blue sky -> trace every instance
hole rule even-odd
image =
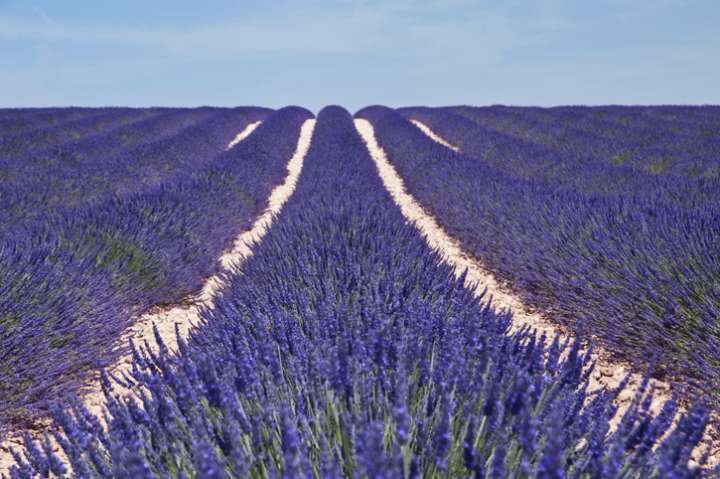
[[[389,105],[502,104],[528,105],[597,104],[720,103],[720,1],[663,0],[649,1],[611,0],[579,1],[364,0],[358,1],[293,0],[261,1],[60,0],[56,1],[0,0],[0,107],[62,105],[260,105],[274,107],[296,103],[315,110],[333,102],[354,110],[375,102]]]

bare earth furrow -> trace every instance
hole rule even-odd
[[[409,121],[418,128],[427,136],[436,142],[454,151],[459,152],[460,148],[450,143],[443,138],[439,135],[434,132],[430,127],[418,120],[413,119]]]
[[[242,131],[227,145],[226,149],[228,150],[232,148],[250,135],[261,123],[261,121],[259,121],[248,124],[246,128]]]

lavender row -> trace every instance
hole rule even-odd
[[[179,128],[190,125],[210,115],[209,111],[197,110],[192,111],[174,110],[166,113],[144,114],[135,121],[108,129],[101,127],[80,139],[56,145],[41,147],[36,145],[32,150],[5,157],[3,163],[4,177],[5,181],[0,186],[0,198],[8,207],[2,213],[4,226],[31,216],[39,209],[41,214],[46,213],[46,206],[53,206],[45,202],[50,197],[55,197],[55,202],[60,200],[80,198],[81,194],[75,194],[67,183],[74,182],[84,185],[88,176],[96,174],[97,169],[112,163],[109,158],[121,153],[128,154],[131,147],[177,133]]]
[[[297,188],[270,230],[238,273],[232,276],[213,310],[204,311],[204,322],[174,357],[161,345],[159,356],[136,351],[132,382],[146,391],[138,400],[108,397],[112,419],[106,428],[80,408],[56,414],[57,435],[76,477],[270,477],[541,477],[699,477],[703,470],[687,463],[707,421],[707,411],[698,406],[680,420],[676,428],[661,440],[677,411],[675,401],[668,402],[656,419],[648,415],[649,395],[637,395],[616,432],[608,431],[618,391],[586,392],[591,366],[576,346],[524,332],[508,336],[509,315],[499,315],[471,294],[411,225],[406,223],[384,188],[348,113],[339,107],[326,107],[321,113]],[[27,461],[19,456],[13,478],[68,471],[47,448],[27,443]]]
[[[52,147],[35,154],[35,163],[47,164],[55,172],[57,167],[66,162],[69,169],[93,165],[99,157],[121,154],[128,156],[138,154],[142,155],[142,151],[123,151],[133,147],[147,147],[175,136],[171,141],[177,141],[187,131],[192,132],[191,127],[219,115],[225,115],[225,120],[231,123],[226,129],[237,129],[241,116],[252,122],[262,120],[272,111],[263,108],[245,107],[231,109],[203,107],[190,109],[170,109],[163,113],[143,120],[57,147]],[[223,132],[223,141],[230,142],[238,130],[233,133]],[[123,158],[115,162],[126,162]]]
[[[596,118],[610,121],[626,127],[645,129],[649,126],[656,126],[661,133],[674,133],[684,135],[703,135],[705,127],[720,127],[720,115],[716,106],[668,106],[611,106],[589,107],[559,107],[551,110],[576,112],[579,119],[587,118],[589,120]]]
[[[200,168],[251,122],[260,120],[267,116],[268,110],[256,108],[222,109],[201,108],[192,110],[176,110],[59,147],[55,147],[23,156],[14,162],[8,174],[12,181],[0,186],[0,198],[8,207],[0,213],[0,224],[8,234],[18,222],[44,221],[45,216],[59,211],[103,200],[112,195],[124,195],[145,190],[161,183],[176,175],[187,175]]]
[[[624,165],[614,165],[598,160],[592,148],[569,149],[552,147],[541,142],[498,131],[444,109],[413,107],[399,110],[406,118],[420,120],[452,144],[458,146],[463,152],[480,160],[492,168],[517,178],[553,189],[567,188],[594,195],[621,196],[626,200],[635,200],[638,208],[653,209],[660,201],[670,207],[674,205],[685,208],[693,208],[717,202],[720,183],[718,179],[694,178],[672,175],[655,175],[641,172]],[[566,130],[565,136],[572,136],[578,145],[588,145],[581,140],[585,137]],[[527,123],[519,121],[511,125],[525,132]]]
[[[665,143],[669,145],[680,144],[684,141],[690,141],[690,147],[698,147],[698,140],[708,139],[706,134],[720,126],[720,117],[702,113],[712,111],[712,107],[663,107],[606,106],[602,107],[564,106],[565,107],[543,108],[507,107],[492,108],[497,115],[504,113],[517,119],[530,119],[544,123],[577,129],[609,138],[621,137],[627,141],[649,144]],[[468,112],[478,112],[485,109],[459,108]],[[671,118],[669,112],[675,113]],[[658,114],[662,110],[666,114]]]
[[[311,115],[300,108],[288,108],[271,115],[252,135],[229,151],[200,142],[184,154],[201,166],[197,171],[176,175],[146,191],[108,199],[85,207],[70,209],[19,232],[17,236],[0,243],[0,311],[4,312],[0,342],[0,412],[3,427],[21,424],[47,412],[48,407],[74,394],[92,371],[113,361],[121,351],[115,342],[133,318],[155,304],[177,301],[201,288],[202,280],[217,271],[217,258],[264,207],[271,189],[285,177],[285,167],[295,148],[301,123]]]
[[[34,152],[30,156],[32,160],[27,162],[29,167],[55,169],[59,167],[65,167],[69,169],[91,166],[103,156],[107,157],[115,154],[120,151],[150,142],[160,140],[178,134],[181,130],[210,117],[215,109],[205,108],[194,109],[175,109],[145,118],[138,121],[82,138],[82,139]]]
[[[160,114],[162,110],[156,109],[106,108],[101,110],[98,114],[85,117],[55,125],[34,129],[22,133],[0,136],[0,160],[6,161],[21,155],[77,140],[81,138],[95,134],[102,131],[124,125],[154,115]]]
[[[720,331],[717,320],[720,314],[720,260],[712,253],[720,248],[720,214],[718,203],[689,210],[658,204],[653,208],[642,208],[620,196],[600,197],[566,189],[552,189],[516,178],[492,168],[475,159],[436,144],[396,112],[382,107],[371,107],[358,113],[374,123],[380,142],[405,181],[410,193],[432,214],[451,235],[459,239],[464,250],[481,260],[495,275],[519,293],[526,302],[574,330],[589,329],[606,348],[642,368],[645,360],[657,359],[656,375],[686,380],[717,395],[720,375]]]
[[[102,110],[102,108],[84,107],[30,107],[26,108],[0,108],[0,120],[11,119],[34,119],[52,122],[64,118],[69,118],[73,117],[77,118],[84,115],[89,115],[95,112]]]
[[[508,114],[509,125],[523,136],[534,136],[536,140],[568,150],[581,149],[594,152],[601,160],[615,164],[625,164],[652,174],[670,173],[693,176],[718,177],[717,158],[720,147],[718,137],[717,122],[710,121],[683,132],[673,125],[663,126],[663,122],[647,117],[644,124],[627,122],[622,113],[623,109],[616,107],[605,113],[599,108],[565,107],[548,110],[503,108],[500,114]],[[453,109],[453,112],[464,114],[481,121],[487,112],[476,109]],[[527,121],[537,122],[535,125],[520,126]]]
[[[643,113],[654,118],[659,118],[671,121],[696,122],[700,122],[704,123],[710,121],[716,125],[720,120],[720,107],[716,105],[695,106],[683,105],[675,105],[671,106],[658,106],[651,108],[647,108]]]
[[[458,113],[492,128],[494,124],[510,134],[529,139],[566,152],[586,156],[590,153],[602,162],[628,166],[652,174],[670,174],[717,178],[720,173],[718,158],[720,154],[720,138],[717,121],[698,126],[692,133],[674,131],[672,127],[662,127],[662,122],[649,118],[643,125],[622,123],[622,114],[613,109],[608,114],[597,117],[591,114],[595,109],[576,107],[549,109],[530,108],[526,109],[498,107],[486,108],[449,108],[451,113]]]
[[[93,116],[98,114],[103,110],[96,108],[41,108],[37,109],[0,109],[0,135],[4,136],[21,133],[35,129],[57,125],[65,122]]]

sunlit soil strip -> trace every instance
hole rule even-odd
[[[459,152],[460,148],[451,144],[439,135],[435,133],[432,129],[423,123],[415,119],[411,119],[410,122],[418,128],[427,136],[436,142],[454,151]]]
[[[425,238],[429,247],[439,252],[445,261],[453,268],[457,278],[466,270],[465,285],[479,295],[486,291],[495,309],[512,311],[513,318],[511,333],[529,327],[552,338],[559,333],[562,339],[569,338],[569,333],[528,309],[517,296],[499,284],[491,273],[484,269],[482,265],[462,251],[457,240],[449,236],[432,216],[428,214],[406,190],[402,179],[389,161],[385,152],[377,142],[372,124],[364,119],[355,119],[355,126],[364,141],[377,168],[383,183],[406,219],[417,227]],[[617,387],[629,372],[629,368],[622,364],[609,360],[609,354],[594,345],[592,359],[597,362],[589,383],[589,392],[605,388],[612,389]],[[637,374],[631,374],[629,383],[617,399],[618,410],[611,425],[617,426],[642,381],[642,377]],[[650,385],[655,390],[653,403],[650,408],[653,414],[658,414],[663,404],[671,397],[670,384],[652,379]],[[711,438],[710,433],[706,433],[705,442],[713,444],[713,453],[710,463],[717,464],[720,460],[716,441]],[[696,448],[696,457],[700,456],[702,451]]]
[[[250,135],[261,123],[261,121],[257,121],[247,125],[245,129],[242,131],[227,145],[226,150],[228,150],[232,148]]]
[[[274,188],[268,200],[268,207],[254,222],[252,228],[237,237],[232,248],[219,258],[223,271],[208,279],[199,295],[171,308],[156,309],[143,315],[131,326],[122,339],[124,345],[131,339],[138,345],[157,351],[157,346],[154,338],[153,325],[155,325],[165,345],[174,353],[177,348],[176,326],[181,338],[187,338],[191,328],[199,322],[201,309],[214,307],[214,297],[223,285],[222,275],[237,267],[247,258],[253,254],[252,247],[263,238],[277,215],[294,191],[303,166],[304,158],[309,148],[316,120],[311,118],[303,123],[295,152],[287,165],[288,173],[283,183]],[[82,397],[89,411],[98,417],[103,418],[105,399],[99,378],[83,391]],[[6,473],[14,462],[8,448],[22,444],[21,431],[4,441],[0,449],[0,473]],[[131,371],[132,358],[129,354],[122,357],[111,370],[112,376],[121,377]],[[259,121],[248,126],[228,147],[237,143],[237,138],[244,134],[241,140],[245,138],[258,126]],[[120,395],[127,395],[133,392],[114,384],[114,392]],[[54,444],[56,452],[63,462],[68,464],[63,452]]]

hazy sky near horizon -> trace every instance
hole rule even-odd
[[[712,0],[597,1],[347,0],[207,1],[126,0],[119,2],[80,0],[47,1],[0,0],[0,107],[63,105],[260,105],[274,107],[295,103],[315,110],[332,102],[354,110],[374,102],[388,105],[507,104],[526,105],[599,104],[720,103],[720,2]]]

